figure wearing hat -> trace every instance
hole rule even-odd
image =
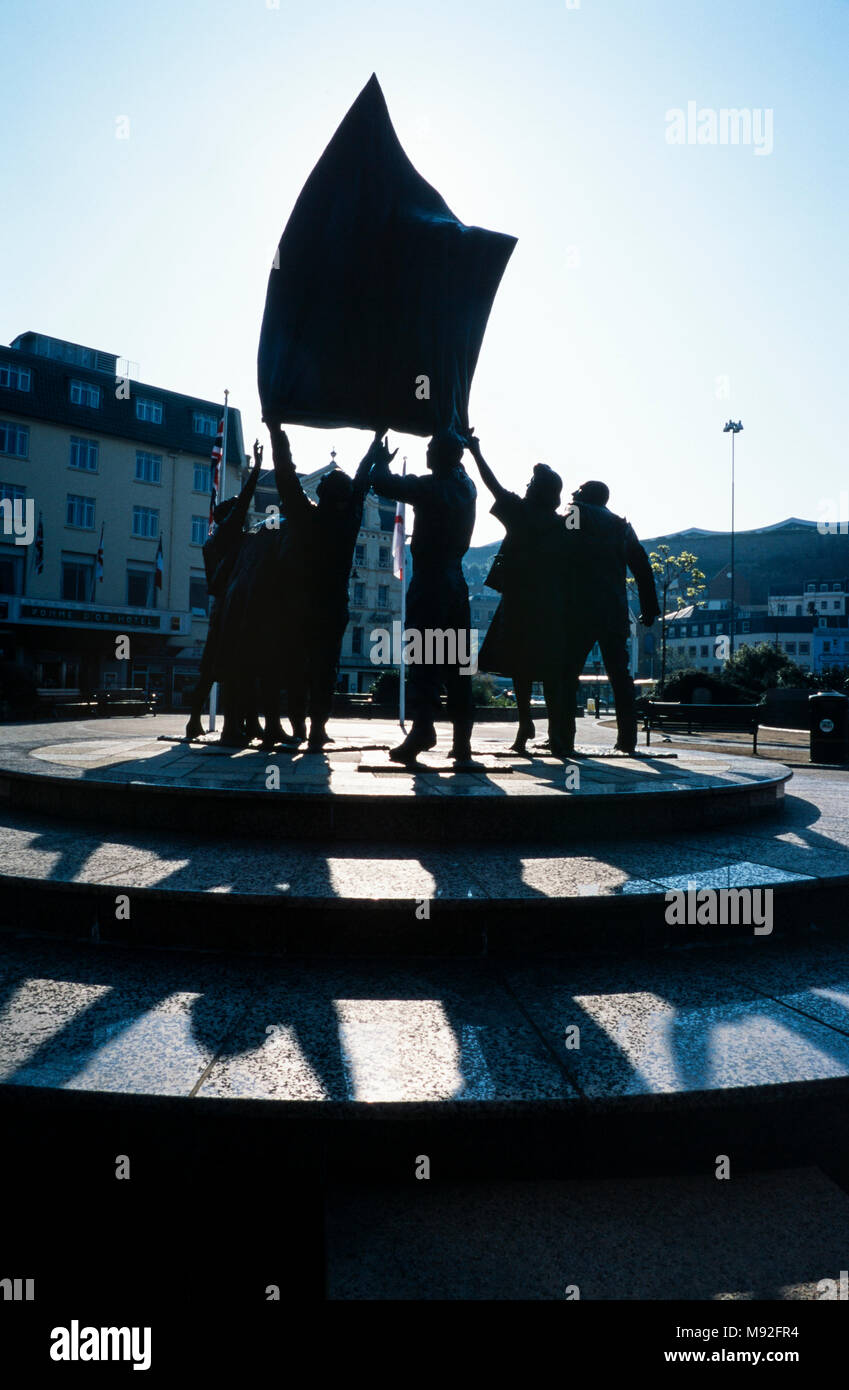
[[[565,518],[558,514],[562,488],[561,476],[545,464],[537,463],[523,497],[502,487],[481,454],[480,441],[471,434],[466,443],[479,469],[482,480],[495,499],[491,512],[504,525],[506,534],[486,583],[503,594],[479,654],[479,669],[512,677],[519,714],[519,729],[512,749],[525,754],[527,740],[536,734],[531,715],[531,693],[534,680],[542,680],[548,713],[550,749],[557,757],[568,753],[562,729],[564,649],[560,636],[565,612],[570,610],[571,549],[566,533]]]

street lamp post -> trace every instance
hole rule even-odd
[[[736,625],[735,586],[736,575],[735,570],[735,439],[737,434],[743,430],[742,422],[730,420],[724,425],[724,432],[732,434],[731,525],[731,585],[730,604],[731,608],[730,623],[730,655],[733,656],[735,651],[735,629]]]

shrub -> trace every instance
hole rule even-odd
[[[396,668],[388,668],[379,674],[371,690],[371,701],[376,704],[387,705],[398,705],[400,698],[400,671]]]

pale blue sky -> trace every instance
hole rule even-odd
[[[0,340],[32,328],[137,360],[143,381],[215,398],[228,386],[251,440],[259,427],[255,360],[269,264],[292,203],[336,126],[373,70],[379,75],[399,137],[415,164],[463,220],[515,234],[520,238],[496,300],[472,391],[471,416],[490,462],[506,483],[521,489],[537,459],[561,470],[570,489],[589,476],[609,481],[613,503],[646,535],[696,525],[724,529],[729,521],[729,415],[744,420],[738,443],[738,526],[758,526],[793,514],[817,519],[822,501],[849,488],[847,337],[849,5],[845,0],[585,0],[573,9],[563,0],[349,0],[345,3],[238,0],[146,0],[139,4],[32,0],[3,10],[0,33],[4,62],[3,216],[0,231],[4,283]],[[688,104],[773,111],[773,148],[667,144],[666,112]],[[351,470],[368,443],[365,433],[292,430],[296,464],[306,470],[325,462],[333,445]],[[481,504],[475,543],[502,534]],[[403,438],[411,468],[423,465],[424,441]],[[129,140],[114,138],[119,116],[129,117]]]

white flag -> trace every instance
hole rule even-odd
[[[394,576],[403,582],[405,571],[405,503],[396,501],[396,511],[394,524],[392,548],[393,570]],[[403,461],[402,476],[406,474],[406,457]]]

